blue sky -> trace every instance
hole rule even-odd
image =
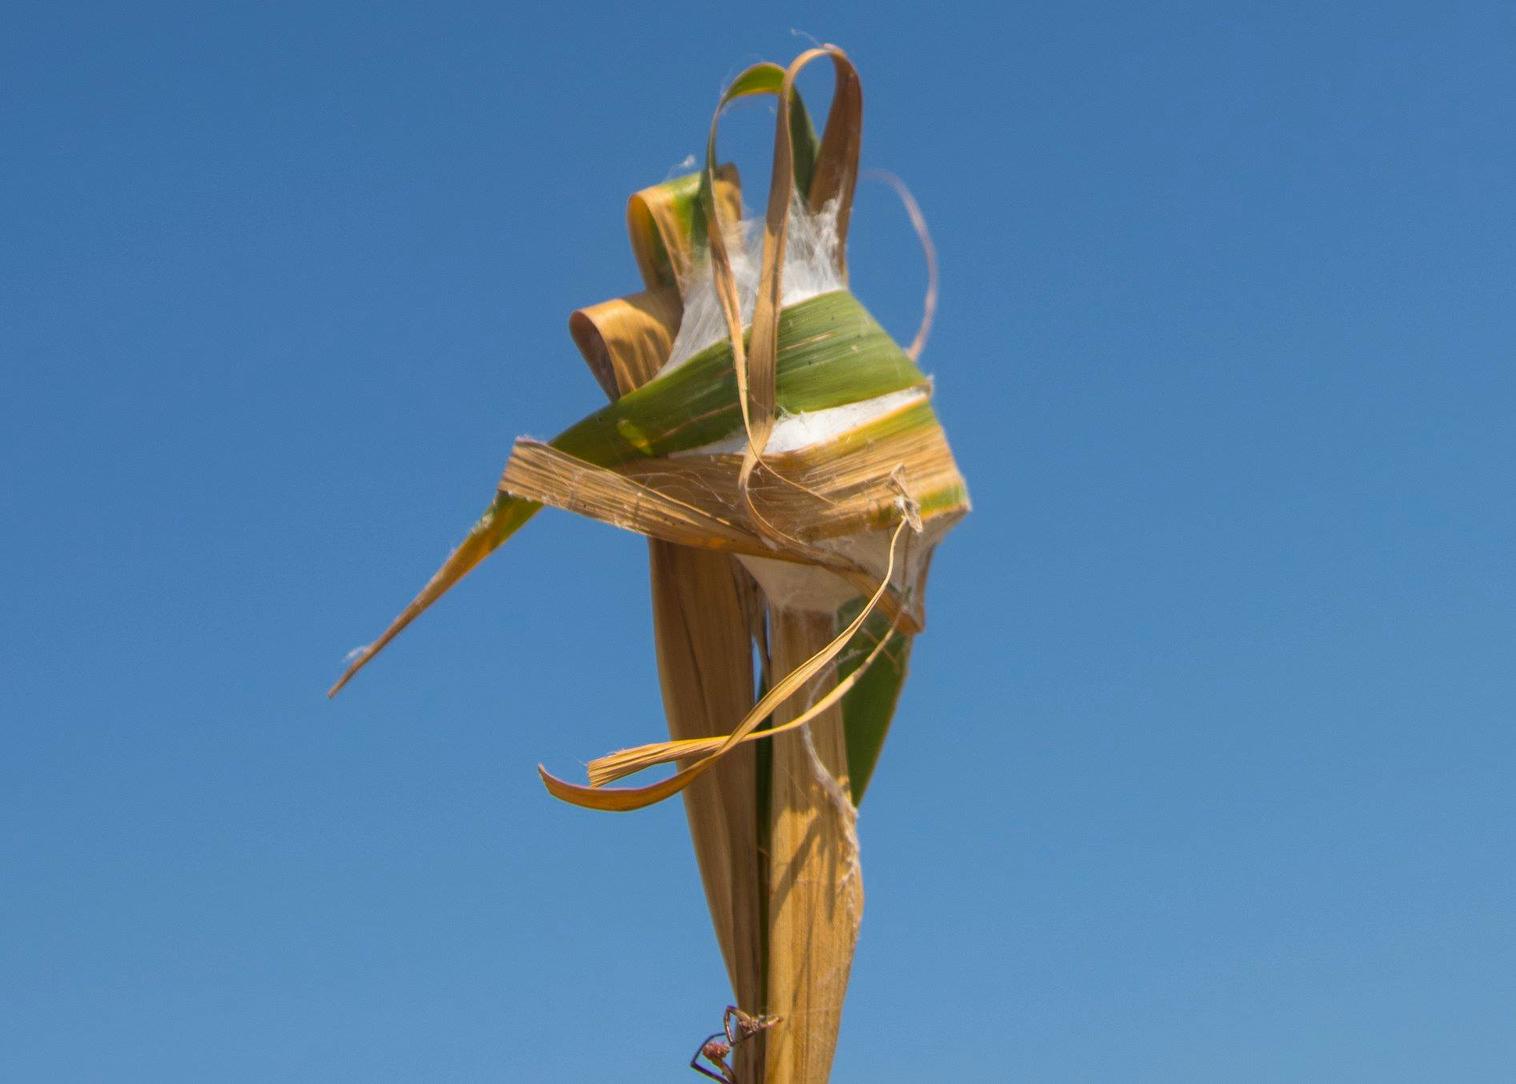
[[[861,820],[868,907],[834,1080],[1239,1081],[1494,1080],[1516,1060],[1515,697],[1516,16],[1506,4],[1416,5],[665,5],[547,6],[521,15],[498,5],[10,5],[0,46],[0,547],[8,580],[0,613],[0,1077],[9,1080],[671,1080],[728,999],[677,802],[623,818],[589,814],[549,800],[534,775],[659,733],[641,542],[563,514],[544,515],[331,704],[322,697],[347,650],[376,633],[481,510],[515,434],[549,435],[602,401],[564,331],[570,309],[632,288],[623,199],[697,152],[721,83],[756,58],[788,59],[813,35],[848,47],[865,78],[865,165],[895,170],[913,186],[942,252],[942,309],[925,361],[977,507],[934,562],[929,627]],[[923,274],[904,215],[877,183],[860,191],[852,258],[857,293],[902,338],[915,327]],[[770,115],[761,105],[734,113],[725,142],[758,178]]]

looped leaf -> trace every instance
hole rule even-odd
[[[782,272],[790,206],[796,184],[795,111],[798,98],[793,85],[800,71],[813,60],[829,55],[837,71],[833,101],[808,194],[812,209],[837,200],[838,264],[845,269],[845,242],[861,142],[861,86],[851,60],[836,46],[824,46],[802,52],[786,70],[766,61],[742,72],[723,95],[711,123],[701,195],[708,223],[713,285],[727,324],[747,446],[738,481],[755,522],[779,543],[791,540],[766,520],[748,497],[752,474],[760,462],[776,418],[776,378],[779,310],[782,306]],[[716,143],[720,120],[729,103],[747,95],[774,93],[780,100],[760,275],[749,345],[743,341],[740,299],[726,246],[727,226],[714,195],[716,179]]]

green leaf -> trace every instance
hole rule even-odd
[[[890,635],[891,641],[869,669],[843,697],[842,706],[851,794],[855,806],[860,804],[876,765],[890,726],[906,676],[913,637],[897,632],[891,634],[890,620],[882,614],[875,614],[837,662],[837,676],[840,681],[856,670],[881,636]],[[839,614],[839,625],[851,620],[862,604],[860,599],[845,606]]]

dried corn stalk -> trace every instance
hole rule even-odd
[[[704,171],[643,190],[631,198],[627,222],[645,290],[577,311],[570,317],[570,334],[612,402],[546,443],[518,439],[490,508],[442,568],[381,637],[357,656],[333,693],[407,624],[547,504],[648,536],[655,635],[670,738],[591,761],[586,786],[541,774],[554,796],[594,809],[631,810],[682,792],[713,920],[738,1003],[781,1020],[734,1051],[739,1081],[808,1084],[829,1075],[863,905],[855,815],[894,711],[912,637],[923,625],[922,595],[932,548],[969,507],[966,490],[930,405],[930,383],[914,363],[922,338],[903,352],[846,289],[845,247],[861,134],[861,92],[856,72],[841,50],[828,46],[805,52],[787,68],[756,64],[726,89],[713,121]],[[736,171],[716,164],[716,125],[729,102],[759,93],[778,97],[774,169],[761,235],[746,238]],[[834,65],[837,83],[825,131],[818,141],[793,82],[803,65],[825,55]],[[638,788],[610,784],[660,763],[678,765],[665,779]],[[765,679],[754,688],[754,650]]]

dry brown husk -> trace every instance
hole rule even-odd
[[[880,657],[894,659],[894,690],[904,675],[900,645],[923,626],[921,592],[934,541],[968,509],[966,492],[940,428],[925,403],[930,385],[910,363],[907,382],[883,385],[922,393],[825,444],[769,454],[779,412],[778,380],[781,342],[782,274],[797,168],[797,135],[814,140],[792,85],[801,67],[824,56],[835,65],[834,99],[822,139],[799,148],[812,155],[803,205],[834,214],[840,270],[857,174],[862,102],[857,74],[842,50],[827,46],[804,52],[787,70],[760,64],[739,76],[721,99],[693,214],[691,177],[643,189],[628,202],[628,226],[644,290],[575,311],[569,329],[594,376],[613,401],[651,382],[668,359],[690,287],[707,268],[725,319],[744,441],[739,452],[671,444],[668,454],[605,455],[596,463],[555,442],[517,441],[490,511],[391,627],[355,660],[334,691],[414,618],[530,517],[540,503],[564,508],[648,535],[655,643],[670,739],[592,761],[587,787],[541,773],[552,795],[591,808],[629,811],[681,792],[713,922],[737,1003],[748,1013],[778,1018],[733,1051],[741,1084],[809,1084],[829,1078],[862,910],[862,880],[844,699]],[[715,159],[716,123],[731,100],[758,92],[778,95],[774,161],[751,332],[745,334],[726,238],[741,209],[738,177]],[[772,593],[774,568],[793,568],[818,598]],[[607,785],[648,766],[676,762],[673,776],[642,787]],[[869,773],[895,700],[885,697],[863,772]],[[752,677],[755,649],[764,677],[762,696]],[[610,410],[630,418],[636,396]],[[929,313],[908,355],[918,354],[930,317]],[[859,355],[834,353],[853,372]],[[844,657],[853,669],[840,681],[835,668]],[[856,601],[843,613],[834,596]],[[681,406],[673,426],[687,429]]]
[[[740,718],[754,702],[751,632],[761,603],[750,577],[731,556],[651,538],[648,542],[655,647],[665,712],[672,740],[697,739],[724,734],[732,719]],[[763,906],[765,873],[760,862],[756,751],[741,750],[683,791],[686,815],[712,921],[737,1003],[756,1007],[763,1003]],[[663,188],[636,193],[629,202],[628,219],[633,248],[649,289],[575,312],[570,319],[571,334],[592,371],[613,398],[648,381],[667,360],[682,311],[677,274],[693,260],[689,234],[668,211]],[[741,1044],[735,1052],[739,1080],[763,1079],[762,1041]],[[740,209],[737,174],[728,167],[718,177],[717,197]]]

